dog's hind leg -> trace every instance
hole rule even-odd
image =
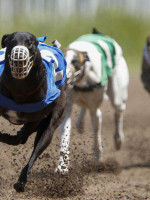
[[[116,149],[119,150],[124,142],[124,138],[123,127],[123,111],[119,110],[117,112],[117,108],[116,111],[114,115],[115,125],[114,139],[115,143]]]
[[[26,143],[26,142],[28,138],[36,129],[39,123],[38,121],[36,122],[28,123],[23,126],[17,133],[17,135],[11,135],[7,133],[0,133],[0,142],[7,143],[5,144],[11,145],[15,145],[13,146],[17,145]]]
[[[122,98],[118,93],[117,94],[114,90],[114,93],[111,95],[109,95],[110,101],[111,99],[112,106],[113,106],[115,110],[114,117],[115,124],[114,137],[115,146],[117,150],[119,150],[124,142],[123,124],[123,111],[125,110],[126,106],[125,100],[124,102]]]
[[[80,110],[76,123],[76,127],[79,133],[83,133],[84,131],[84,119],[86,111],[86,109],[82,107],[81,106]]]
[[[127,66],[125,61],[123,57],[121,58],[120,58],[115,68],[114,67],[113,75],[110,79],[109,77],[108,89],[107,93],[115,110],[114,119],[115,117],[115,125],[114,138],[116,149],[119,150],[124,142],[123,123],[123,112],[126,108],[126,102],[128,95],[128,90],[129,76]]]
[[[94,134],[94,144],[93,148],[94,152],[94,161],[96,162],[100,162],[102,159],[102,151],[103,151],[102,147],[101,134],[102,118],[102,113],[100,109],[98,108],[99,109],[92,111],[94,110],[90,110],[91,119],[93,132]]]

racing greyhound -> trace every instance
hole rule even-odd
[[[18,125],[24,124],[20,131],[18,131],[16,135],[11,135],[7,133],[0,133],[0,142],[2,142],[11,145],[17,145],[26,143],[27,139],[33,132],[37,132],[34,144],[34,148],[29,161],[23,169],[17,182],[14,186],[17,192],[23,192],[26,184],[28,175],[35,161],[51,142],[54,133],[56,129],[60,124],[64,117],[67,105],[66,86],[66,62],[63,53],[58,48],[44,44],[43,42],[47,38],[43,37],[36,38],[34,35],[27,32],[15,32],[15,33],[3,35],[1,43],[2,47],[0,51],[0,114],[12,123]]]
[[[64,50],[64,54],[67,62],[68,78],[68,82],[69,86],[68,91],[68,95],[69,103],[67,113],[63,122],[61,125],[61,142],[60,157],[58,166],[55,170],[64,173],[68,172],[69,166],[69,148],[71,128],[71,115],[73,104],[79,105],[80,109],[80,113],[78,117],[76,125],[79,132],[83,131],[84,127],[84,118],[87,108],[90,112],[92,126],[94,138],[94,157],[94,161],[99,163],[102,159],[102,149],[101,132],[102,114],[100,109],[104,96],[107,94],[110,99],[115,112],[114,116],[115,122],[114,138],[116,149],[120,149],[124,141],[123,124],[123,113],[126,108],[126,103],[128,96],[128,91],[129,77],[128,68],[125,60],[122,53],[122,50],[118,43],[113,39],[101,33],[95,29],[93,29],[93,33],[81,36],[73,42]]]

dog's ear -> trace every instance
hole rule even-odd
[[[36,37],[35,45],[38,46],[39,42],[37,38]]]
[[[150,35],[148,35],[147,38],[147,45],[150,46]]]
[[[150,53],[150,35],[148,35],[146,43],[147,43],[147,48]]]
[[[2,49],[3,47],[4,49],[7,45],[7,39],[10,34],[6,34],[4,35],[3,36],[1,42]]]
[[[69,49],[70,48],[64,48],[62,52],[63,52],[64,56],[66,56],[66,54]]]
[[[89,56],[88,58],[87,52],[78,52],[79,59],[81,64],[83,64],[87,61],[89,61]]]

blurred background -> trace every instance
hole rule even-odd
[[[25,31],[30,32],[38,36],[42,36],[46,35],[48,37],[46,43],[50,44],[56,38],[62,45],[62,49],[82,34],[91,33],[93,26],[103,33],[112,37],[121,45],[130,70],[139,71],[141,66],[142,54],[146,38],[150,31],[150,0],[0,0],[0,34],[1,38],[5,33],[11,33],[17,31]]]

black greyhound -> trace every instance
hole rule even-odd
[[[38,157],[51,142],[55,129],[59,126],[63,119],[65,114],[67,104],[66,91],[66,62],[62,53],[59,49],[40,42],[38,40],[34,35],[27,32],[15,32],[15,33],[4,35],[2,38],[1,44],[3,49],[0,52],[0,74],[1,72],[0,81],[0,114],[9,121],[14,124],[24,124],[20,131],[18,131],[16,135],[10,135],[6,133],[0,133],[0,142],[12,145],[24,144],[33,132],[37,132],[34,144],[34,148],[28,163],[23,169],[17,182],[13,185],[17,192],[23,192],[27,181],[27,177],[31,168]],[[4,59],[1,59],[3,55]],[[47,68],[46,65],[50,65]]]

